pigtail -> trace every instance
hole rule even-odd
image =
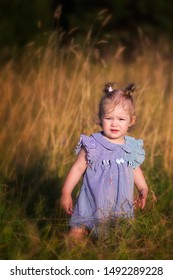
[[[136,85],[132,83],[128,85],[124,90],[124,91],[127,95],[132,96],[135,89],[136,89]]]
[[[106,83],[102,91],[104,95],[108,96],[112,96],[112,94],[119,91],[123,91],[126,95],[132,96],[133,93],[136,88],[136,85],[134,83],[130,83],[126,88],[122,89],[116,89],[114,88],[116,84],[113,82],[110,82]]]
[[[111,94],[115,91],[114,87],[115,83],[113,82],[110,82],[106,83],[102,91],[104,95],[113,95]]]

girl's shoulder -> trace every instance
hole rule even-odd
[[[142,148],[144,143],[143,144],[143,140],[141,139],[137,139],[133,137],[129,136],[125,136],[125,138],[126,144],[133,148],[138,148],[136,147],[141,148]]]
[[[76,154],[78,154],[80,152],[81,148],[85,148],[87,154],[87,158],[88,162],[92,162],[96,155],[97,142],[95,140],[92,136],[91,134],[91,136],[87,136],[87,135],[82,134],[81,133],[80,138],[77,145],[75,149]]]
[[[126,143],[126,145],[129,149],[129,156],[131,159],[133,164],[133,168],[135,168],[141,165],[145,159],[145,151],[143,147],[143,143],[144,144],[142,139],[136,139],[132,137],[128,136],[125,137]]]
[[[80,150],[83,145],[86,149],[90,148],[88,149],[95,149],[96,147],[96,142],[92,136],[91,134],[91,136],[87,136],[87,135],[82,134],[81,133],[80,138],[76,147],[76,152],[78,155],[78,150]]]

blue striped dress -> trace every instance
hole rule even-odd
[[[133,169],[134,169],[142,164],[145,158],[145,152],[143,148],[143,141],[129,136],[125,136],[125,144],[116,144],[109,141],[104,137],[101,131],[90,136],[82,135],[76,148],[77,155],[82,147],[84,147],[87,154],[88,165],[83,177],[82,185],[72,214],[70,220],[70,227],[81,227],[85,226],[86,228],[91,229],[104,222],[117,217],[122,217],[129,218],[134,216],[133,202],[134,186],[134,182]]]

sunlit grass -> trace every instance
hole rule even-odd
[[[0,248],[1,253],[0,258],[14,259],[138,259],[172,258],[173,236],[171,221],[173,204],[172,178],[173,162],[173,123],[172,112],[173,104],[171,62],[151,46],[138,53],[133,61],[127,63],[123,58],[123,47],[116,48],[110,53],[101,53],[93,47],[89,48],[90,37],[88,36],[82,47],[72,40],[70,44],[63,48],[57,47],[55,37],[52,35],[47,46],[36,50],[32,44],[26,47],[25,54],[19,63],[12,61],[0,70],[1,99],[0,110],[0,184],[1,188],[0,197],[0,215],[1,219]],[[143,168],[150,190],[147,208],[143,213],[137,211],[135,220],[130,224],[123,224],[119,227],[111,228],[108,236],[97,240],[89,238],[86,243],[71,248],[66,232],[68,232],[67,218],[59,207],[58,201],[62,184],[68,169],[75,157],[74,150],[81,133],[90,134],[101,129],[97,124],[97,108],[103,86],[108,81],[115,81],[121,88],[134,81],[137,85],[135,96],[137,108],[137,124],[131,135],[144,140],[147,156]],[[154,203],[154,194],[157,198],[157,203]]]

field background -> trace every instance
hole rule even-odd
[[[62,47],[61,43],[64,35],[60,32],[53,32],[47,36],[46,43],[37,46],[32,42],[27,44],[18,57],[13,57],[0,68],[0,91],[1,95],[0,112],[0,254],[0,259],[173,259],[173,123],[172,112],[173,108],[172,61],[170,43],[165,40],[156,45],[141,33],[138,44],[131,55],[125,55],[126,49],[122,44],[110,45],[109,41],[93,39],[90,29],[80,43],[70,36],[68,44]],[[124,87],[130,82],[134,82],[138,85],[135,94],[137,112],[137,124],[131,135],[144,140],[147,157],[142,167],[150,189],[146,209],[142,211],[136,211],[135,221],[127,223],[123,222],[110,229],[109,234],[101,237],[97,240],[88,238],[87,242],[73,246],[66,235],[68,231],[67,217],[58,204],[62,185],[68,170],[75,158],[74,150],[81,133],[89,135],[100,130],[97,121],[98,102],[102,93],[102,88],[107,81],[115,81],[120,87]],[[73,195],[75,199],[79,186]]]

